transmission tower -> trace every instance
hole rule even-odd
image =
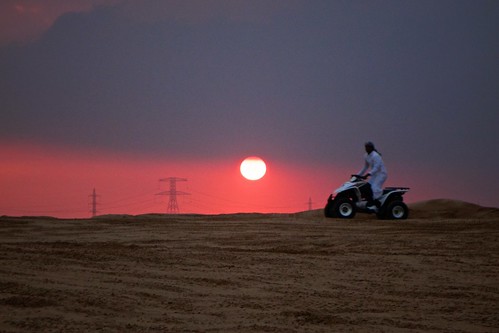
[[[312,201],[311,197],[309,197],[308,204],[308,210],[311,211],[312,209]]]
[[[98,194],[97,196],[96,191],[94,187],[93,192],[91,195],[88,196],[91,198],[91,209],[92,217],[94,217],[96,216],[98,211],[97,210],[97,200]]]
[[[179,209],[177,201],[177,195],[189,195],[190,193],[185,192],[181,191],[177,191],[176,187],[176,183],[180,181],[187,181],[187,178],[169,177],[168,178],[164,178],[159,180],[160,182],[165,181],[169,182],[169,190],[158,193],[157,195],[168,195],[169,197],[167,212],[169,214],[175,214],[179,213]]]

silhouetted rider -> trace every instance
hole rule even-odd
[[[375,205],[379,207],[379,201],[376,200],[381,196],[383,192],[382,187],[387,178],[387,172],[383,161],[379,152],[375,148],[374,144],[370,141],[365,143],[365,164],[362,170],[357,174],[365,177],[371,176],[368,181],[372,189],[372,193],[368,193],[372,196],[367,198],[368,202],[368,208],[369,208]],[[369,173],[365,174],[369,168]]]

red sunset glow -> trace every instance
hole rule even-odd
[[[212,214],[242,212],[293,212],[306,210],[308,197],[313,198],[314,208],[321,208],[336,175],[338,181],[342,180],[339,173],[333,173],[322,167],[313,171],[301,165],[286,165],[268,158],[269,171],[266,176],[257,181],[248,181],[241,176],[239,169],[240,159],[200,160],[169,161],[165,159],[152,159],[130,155],[120,155],[103,152],[78,151],[36,146],[17,145],[8,147],[0,145],[0,153],[7,159],[0,165],[0,214],[17,216],[24,215],[46,215],[60,217],[89,217],[92,189],[97,189],[98,214],[125,214],[166,213],[169,196],[156,195],[168,189],[168,185],[158,179],[174,176],[185,177],[189,181],[177,183],[177,190],[190,194],[177,197],[180,213],[195,213]],[[332,181],[324,182],[322,178]]]

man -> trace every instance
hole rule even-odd
[[[380,154],[375,148],[374,144],[370,141],[365,143],[365,165],[358,175],[371,178],[368,181],[371,186],[372,194],[370,198],[367,198],[368,201],[367,206],[371,209],[375,206],[379,208],[379,202],[377,199],[381,196],[383,191],[382,187],[387,178],[387,172]],[[370,167],[370,172],[366,174],[365,173]]]

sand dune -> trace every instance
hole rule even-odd
[[[495,208],[483,207],[478,205],[457,200],[441,199],[435,199],[433,200],[426,201],[410,204],[409,206],[412,218],[444,218],[442,219],[451,218],[499,218],[499,208]]]
[[[404,221],[377,221],[373,215],[360,215],[352,220],[325,219],[320,210],[291,214],[168,215],[150,214],[137,216],[111,215],[91,219],[65,220],[42,217],[0,217],[0,332],[408,332],[499,332],[499,210],[451,200],[432,200],[409,205],[412,210],[409,219]]]

